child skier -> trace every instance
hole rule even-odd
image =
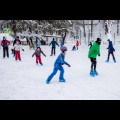
[[[100,48],[101,40],[102,39],[98,38],[97,39],[93,44],[90,50],[89,49],[88,58],[90,58],[91,62],[91,67],[90,76],[92,77],[96,77],[94,76],[99,74],[98,73],[96,70],[97,61],[96,60],[97,55],[100,56]],[[94,66],[94,71],[93,69]]]
[[[112,55],[113,59],[113,60],[116,64],[115,56],[114,58],[114,53],[112,53],[116,51],[115,50],[113,46],[112,41],[111,42],[108,38],[109,45],[107,49],[108,49],[108,57],[106,61],[107,62],[109,62],[110,53]]]
[[[51,80],[54,76],[55,74],[56,76],[57,71],[60,70],[59,82],[65,82],[64,75],[64,68],[61,66],[65,64],[69,67],[71,66],[66,62],[64,61],[66,52],[67,51],[67,47],[65,46],[63,46],[60,48],[62,52],[57,58],[54,64],[54,69],[52,73],[48,78],[46,82],[48,84],[49,84]]]
[[[20,52],[21,46],[19,42],[20,41],[17,41],[14,46],[15,54],[15,58],[16,62],[17,60],[21,61],[21,57]],[[21,50],[24,51],[24,49]]]
[[[32,56],[33,58],[35,54],[36,56],[36,63],[38,66],[38,60],[40,64],[43,65],[42,63],[41,56],[41,52],[46,58],[46,56],[43,52],[40,47],[37,47],[37,48],[33,54]]]

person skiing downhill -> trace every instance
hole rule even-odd
[[[1,43],[1,45],[3,48],[3,58],[5,58],[7,52],[7,56],[9,59],[9,47],[8,47],[10,44],[11,43],[7,40],[6,39],[4,36],[3,39]]]
[[[41,52],[46,58],[46,56],[43,52],[40,47],[37,47],[37,48],[33,54],[32,56],[33,58],[35,54],[36,56],[36,65],[38,65],[38,61],[42,66],[43,64],[41,58]]]
[[[53,55],[53,51],[54,51],[54,56],[56,52],[55,53],[56,49],[56,45],[58,45],[58,47],[59,47],[58,43],[54,40],[54,37],[53,39],[49,45],[49,47],[52,43],[51,53],[50,57],[51,56]]]
[[[54,68],[52,73],[51,74],[48,78],[46,82],[48,84],[49,84],[51,80],[54,76],[55,74],[56,76],[57,71],[60,70],[59,82],[65,82],[64,75],[64,68],[61,66],[65,64],[66,65],[69,67],[70,67],[70,63],[69,65],[68,63],[64,61],[67,50],[67,47],[65,46],[63,46],[60,48],[62,52],[60,54],[57,58],[54,64]]]
[[[106,61],[107,62],[109,62],[110,54],[112,55],[113,59],[113,60],[116,64],[116,60],[114,54],[115,50],[113,46],[112,41],[109,40],[111,39],[108,39],[109,45],[107,49],[108,49],[108,57]]]
[[[100,48],[101,40],[102,39],[98,38],[97,39],[93,44],[90,50],[89,49],[88,58],[90,58],[91,64],[90,76],[92,77],[96,77],[94,76],[99,74],[98,73],[96,70],[97,62],[96,58],[98,54],[99,57],[100,55]]]

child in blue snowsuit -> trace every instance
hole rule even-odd
[[[107,49],[108,49],[108,57],[106,61],[107,62],[109,62],[110,54],[112,55],[114,63],[115,62],[116,62],[114,55],[114,53],[113,53],[115,50],[113,46],[112,41],[111,42],[108,38],[109,45]]]
[[[64,75],[64,68],[61,66],[65,64],[66,66],[67,64],[69,68],[71,66],[66,62],[64,61],[66,52],[67,51],[67,47],[63,46],[61,48],[62,53],[58,56],[54,64],[54,69],[52,73],[48,78],[46,82],[48,84],[49,84],[51,80],[54,76],[55,74],[56,76],[57,71],[60,70],[60,74],[59,79],[60,82],[65,82]]]

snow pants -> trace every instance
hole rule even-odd
[[[42,63],[42,61],[40,56],[36,56],[36,62],[38,65],[38,61],[41,65]]]
[[[95,71],[97,64],[96,58],[90,58],[91,62],[91,70],[93,70],[93,67]]]
[[[17,59],[21,60],[20,51],[15,51],[15,60],[19,60]]]
[[[53,50],[54,52],[54,56],[55,54],[55,52],[56,48],[54,47],[52,47],[51,52],[51,57],[53,54]]]
[[[113,59],[114,60],[115,60],[114,53],[112,52],[108,52],[108,61],[110,57],[110,53],[112,55]]]
[[[64,78],[64,69],[60,64],[59,66],[55,66],[52,73],[48,78],[47,80],[49,81],[55,76],[53,75],[57,75],[56,74],[59,69],[60,73],[59,80],[63,80]]]
[[[3,57],[5,58],[7,52],[7,57],[9,57],[8,47],[3,47]]]

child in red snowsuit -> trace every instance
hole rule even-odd
[[[21,60],[20,52],[21,46],[19,42],[16,42],[15,46],[14,44],[15,54],[15,59],[17,62],[18,58],[21,62]],[[23,48],[22,50],[24,51]]]
[[[38,61],[42,66],[43,64],[42,63],[41,56],[41,52],[46,58],[46,56],[43,52],[40,47],[37,47],[37,48],[33,54],[32,56],[33,58],[35,54],[36,56],[36,63],[38,66]]]

